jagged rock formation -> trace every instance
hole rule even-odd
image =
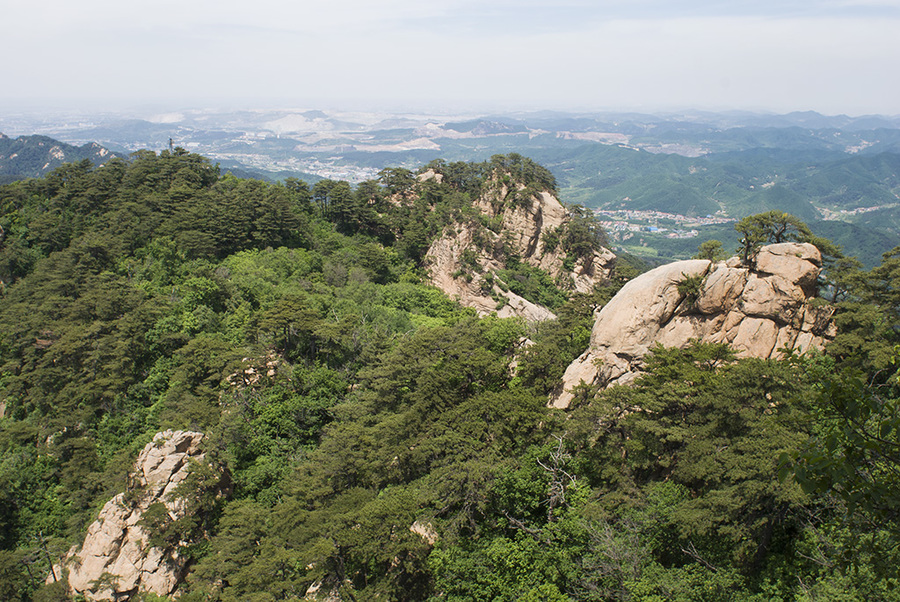
[[[191,461],[202,462],[205,457],[199,447],[204,435],[198,432],[180,431],[166,431],[157,434],[138,456],[131,479],[133,483],[128,492],[116,496],[104,505],[96,521],[91,524],[82,546],[71,549],[54,573],[60,576],[67,569],[70,591],[89,600],[126,600],[139,591],[168,595],[174,592],[182,578],[186,560],[175,550],[150,546],[148,533],[140,521],[151,505],[161,502],[172,521],[181,518],[186,512],[184,500],[175,495],[175,489],[187,478]]]
[[[559,231],[569,218],[565,208],[550,192],[541,192],[523,200],[510,200],[525,187],[513,191],[507,185],[497,184],[491,191],[483,194],[474,205],[491,223],[500,225],[492,230],[477,223],[462,223],[451,226],[430,247],[426,259],[432,283],[465,306],[475,308],[481,316],[496,311],[499,317],[521,316],[531,323],[556,317],[550,310],[527,300],[509,290],[497,274],[510,254],[518,256],[521,261],[544,270],[564,288],[580,292],[589,292],[611,272],[615,255],[606,249],[601,249],[586,257],[579,258],[570,271],[564,267],[565,253],[559,248],[547,249],[545,234]]]
[[[812,302],[821,265],[821,254],[812,244],[782,243],[762,247],[753,268],[742,266],[738,258],[716,263],[705,260],[682,261],[658,267],[630,281],[597,315],[588,349],[568,367],[558,392],[551,398],[550,405],[566,409],[573,398],[572,389],[581,383],[604,386],[628,383],[640,373],[643,358],[653,346],[684,347],[693,339],[730,344],[744,357],[770,358],[780,356],[780,349],[805,350],[822,347],[834,334],[832,307]],[[690,277],[695,277],[696,289],[691,291],[684,290]]]

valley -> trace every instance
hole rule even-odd
[[[9,136],[24,132],[46,134],[71,144],[95,142],[124,155],[141,149],[162,150],[171,144],[210,157],[225,172],[271,180],[296,177],[312,183],[321,179],[343,180],[353,184],[375,179],[380,170],[391,166],[415,169],[437,159],[449,161],[482,161],[496,154],[516,152],[546,165],[558,180],[561,201],[604,212],[611,231],[635,232],[647,227],[643,243],[649,254],[667,261],[687,257],[687,245],[664,240],[668,236],[699,242],[721,236],[725,221],[772,209],[783,210],[811,223],[823,222],[832,236],[867,265],[875,265],[886,251],[900,243],[900,122],[897,118],[828,116],[808,112],[779,115],[692,112],[683,114],[589,113],[432,114],[307,110],[204,110],[141,114],[1,116],[0,129]]]

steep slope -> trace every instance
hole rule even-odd
[[[530,322],[552,319],[554,315],[550,309],[515,292],[514,276],[503,274],[511,259],[546,272],[558,288],[585,293],[609,276],[616,255],[602,247],[569,252],[559,239],[571,231],[575,218],[550,191],[533,192],[520,184],[509,184],[495,178],[474,203],[483,222],[472,221],[450,225],[431,245],[425,257],[432,283],[465,306],[474,308],[482,315],[496,311],[499,317],[519,316]]]
[[[67,569],[69,587],[76,594],[90,600],[122,599],[141,591],[163,596],[173,593],[180,581],[187,559],[178,553],[177,546],[185,542],[177,541],[167,546],[158,545],[147,523],[185,518],[192,506],[176,490],[188,477],[192,464],[204,462],[204,455],[199,446],[205,435],[197,432],[167,431],[158,434],[141,452],[135,464],[129,491],[114,497],[105,504],[96,521],[91,525],[81,547],[72,549],[47,581],[54,579]],[[165,515],[150,519],[154,511]]]
[[[742,266],[737,258],[715,263],[705,260],[689,260],[661,266],[629,282],[598,314],[592,331],[590,347],[568,367],[558,392],[551,398],[551,406],[567,409],[574,397],[573,389],[581,383],[604,386],[630,382],[639,374],[644,356],[656,345],[667,347],[684,347],[692,340],[731,344],[742,356],[763,358],[778,357],[784,348],[800,351],[820,347],[835,334],[831,318],[833,308],[812,302],[821,263],[821,253],[809,243],[780,243],[761,248],[754,267]]]

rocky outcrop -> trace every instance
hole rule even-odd
[[[783,243],[762,247],[753,267],[742,266],[738,258],[716,263],[705,260],[682,261],[658,267],[628,282],[596,317],[589,348],[568,367],[559,390],[551,399],[550,406],[567,408],[573,399],[573,389],[581,383],[603,386],[628,383],[640,373],[643,358],[653,346],[684,347],[692,340],[730,344],[743,357],[771,358],[780,356],[782,348],[801,351],[822,347],[835,333],[831,318],[834,309],[813,299],[822,261],[819,251],[812,244]]]
[[[104,505],[96,521],[90,525],[82,546],[72,548],[53,575],[67,574],[70,591],[89,600],[126,600],[140,591],[163,596],[173,593],[181,580],[186,561],[174,547],[168,548],[153,547],[150,543],[150,536],[142,523],[145,512],[154,504],[160,503],[172,521],[184,516],[187,509],[184,499],[176,494],[176,489],[187,477],[192,463],[205,461],[200,445],[204,435],[198,432],[166,431],[157,434],[138,456],[130,479],[132,483],[128,492],[116,496]],[[224,479],[219,483],[224,489]]]
[[[550,310],[525,299],[510,290],[497,273],[511,254],[524,262],[545,271],[563,288],[586,293],[609,276],[616,255],[605,249],[594,252],[591,256],[578,259],[570,270],[565,265],[566,255],[560,248],[548,249],[546,243],[548,233],[558,232],[569,220],[566,209],[553,195],[545,191],[521,200],[523,186],[513,190],[499,183],[492,191],[483,194],[474,205],[492,228],[476,222],[451,225],[430,247],[425,257],[432,283],[465,306],[474,308],[481,316],[497,311],[499,317],[521,316],[531,323],[556,317]]]
[[[482,316],[496,311],[501,318],[520,316],[531,323],[555,318],[554,314],[546,308],[529,301],[501,286],[502,281],[495,273],[503,267],[501,260],[478,246],[474,240],[473,227],[460,226],[455,236],[443,236],[432,244],[427,255],[431,282],[449,296],[458,300],[461,305],[473,308]],[[475,254],[474,260],[463,260],[464,255],[467,251]]]

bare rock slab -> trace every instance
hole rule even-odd
[[[138,592],[147,592],[162,596],[170,595],[175,591],[183,576],[186,559],[179,555],[176,546],[169,548],[153,547],[141,520],[150,505],[161,503],[172,520],[184,517],[186,510],[183,498],[176,494],[176,489],[187,477],[192,463],[205,461],[201,446],[204,435],[198,432],[169,430],[155,435],[153,440],[139,454],[130,477],[129,491],[115,496],[104,505],[95,522],[90,525],[83,544],[70,550],[55,571],[56,576],[68,571],[68,585],[71,592],[88,600],[127,600]]]

